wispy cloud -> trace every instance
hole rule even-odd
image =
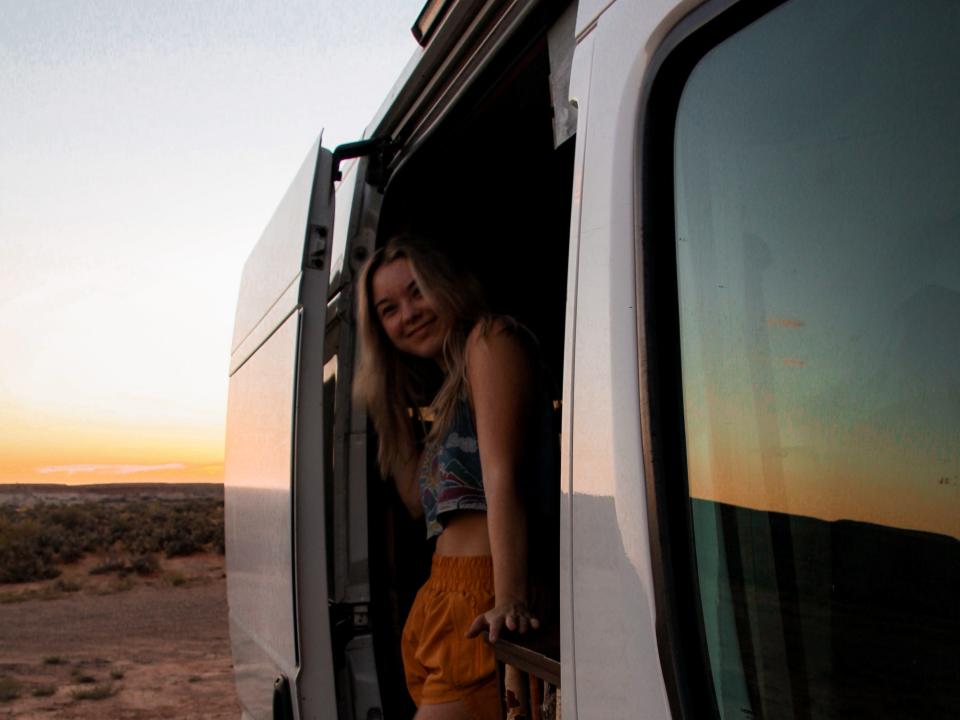
[[[71,476],[82,474],[109,475],[126,475],[162,471],[183,470],[187,466],[182,463],[166,463],[168,464],[150,465],[115,464],[78,464],[40,467],[35,470],[40,474],[53,474],[62,473]]]
[[[804,327],[807,324],[801,320],[789,318],[772,316],[767,319],[767,325],[771,327],[798,328]]]

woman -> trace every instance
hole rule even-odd
[[[362,344],[355,392],[367,407],[379,435],[379,463],[383,477],[392,477],[403,502],[413,517],[425,516],[428,537],[437,537],[430,578],[418,593],[403,632],[402,650],[407,685],[418,708],[416,719],[498,718],[499,707],[492,649],[478,637],[485,631],[493,643],[504,628],[522,633],[540,624],[528,608],[527,523],[520,477],[531,477],[525,463],[535,462],[536,427],[545,397],[529,334],[509,319],[488,314],[476,281],[454,270],[448,259],[414,236],[396,237],[367,261],[359,282],[358,313]],[[422,427],[419,408],[428,403],[434,425],[420,442],[416,428]],[[431,366],[440,370],[439,390],[430,382]]]

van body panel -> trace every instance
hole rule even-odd
[[[476,22],[477,18],[505,6],[516,4],[517,0],[454,0],[449,7],[425,48],[417,49],[384,101],[368,127],[370,131],[368,136],[391,134],[404,118],[410,116],[429,96],[428,87],[437,84],[444,75],[443,66],[450,67],[458,46],[464,45],[471,36],[470,29]]]
[[[579,0],[575,33],[578,38],[589,29],[591,25],[595,23],[599,17],[609,6],[613,4],[616,0]]]
[[[326,433],[324,427],[324,345],[327,303],[327,271],[332,243],[327,241],[322,269],[305,269],[301,299],[303,308],[298,358],[295,421],[295,464],[292,482],[294,500],[294,529],[297,617],[300,665],[294,688],[300,718],[313,720],[332,716],[337,703],[331,642],[330,616],[324,610],[330,596],[325,560],[328,556],[325,523],[326,511],[325,485],[327,481],[323,474]],[[320,162],[316,174],[328,173],[331,165]]]
[[[490,0],[483,2],[472,1],[453,4],[427,47],[411,61],[365,134],[370,137],[389,136],[404,145],[403,154],[413,150],[437,124],[486,65],[489,60],[538,4],[537,0]]]
[[[572,518],[572,420],[575,410],[573,390],[576,378],[574,349],[576,342],[576,320],[580,224],[584,160],[587,132],[590,83],[593,49],[593,38],[588,36],[576,46],[572,63],[569,88],[570,99],[577,109],[577,138],[575,147],[567,276],[567,299],[562,384],[562,396],[565,400],[561,417],[560,485],[560,616],[561,656],[569,661],[561,663],[561,684],[566,701],[565,708],[569,716],[575,718],[577,710],[576,695],[574,613],[573,593]]]
[[[228,577],[228,601],[237,690],[244,713],[258,719],[273,717],[275,682],[282,676],[288,681],[295,718],[328,717],[337,710],[329,626],[324,512],[323,441],[323,360],[329,262],[334,214],[331,154],[316,141],[245,266],[238,307],[228,406],[225,478],[225,525]]]
[[[486,3],[482,0],[461,0],[451,4],[425,48],[418,48],[402,72],[368,127],[372,130],[368,136],[373,137],[396,126],[402,117],[408,114],[411,108],[419,99],[427,83],[431,81],[442,64],[447,60],[453,46],[460,39],[471,20]]]
[[[298,273],[279,297],[271,306],[249,334],[241,341],[232,354],[229,369],[231,375],[237,371],[271,336],[282,323],[297,309],[299,302],[301,275]]]
[[[272,712],[273,681],[281,674],[294,677],[297,665],[294,608],[293,550],[290,518],[292,503],[290,481],[293,463],[291,416],[294,399],[299,323],[299,313],[292,314],[230,379],[226,450],[225,526],[227,537],[227,588],[236,685],[241,704],[253,717],[262,718]]]
[[[236,350],[243,340],[254,331],[277,301],[287,290],[301,271],[306,228],[320,143],[319,137],[305,159],[244,266],[241,281],[231,349]],[[269,335],[275,325],[266,330]]]
[[[572,437],[572,503],[571,528],[576,705],[579,717],[629,717],[641,711],[644,718],[669,718],[671,714],[657,650],[656,616],[640,419],[640,362],[637,333],[637,282],[635,248],[635,188],[638,112],[649,39],[676,2],[642,3],[620,2],[606,7],[589,36],[593,46],[587,121],[576,142],[586,144],[581,203],[575,332]]]

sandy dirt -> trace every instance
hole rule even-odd
[[[151,577],[90,576],[84,564],[78,564],[56,581],[0,587],[0,718],[114,719],[171,718],[238,719],[240,715],[233,682],[228,630],[223,557],[213,553],[163,561],[160,571]]]

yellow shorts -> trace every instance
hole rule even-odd
[[[494,601],[492,560],[489,556],[452,557],[434,554],[430,577],[417,594],[404,628],[401,647],[407,687],[416,705],[436,704],[460,700],[476,720],[499,719],[498,691],[492,647],[481,637],[467,639],[464,635],[478,615],[493,607]]]

